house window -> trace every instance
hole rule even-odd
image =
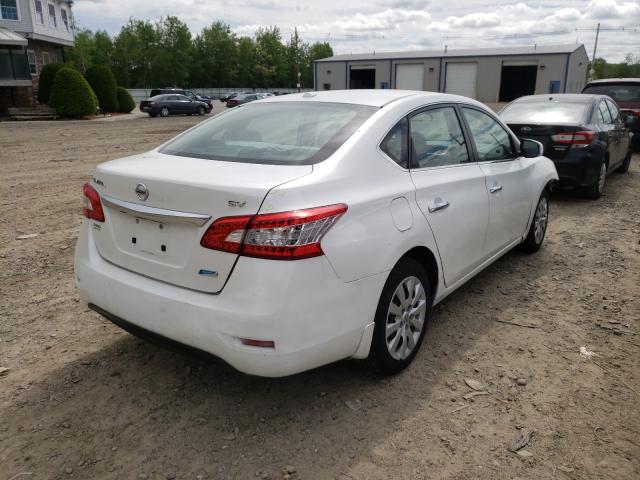
[[[0,18],[4,20],[19,20],[18,8],[17,5],[17,0],[0,0]]]
[[[49,52],[43,52],[42,55],[43,65],[46,65],[50,63],[50,57]]]
[[[35,9],[35,15],[36,23],[40,25],[44,25],[44,16],[43,9],[42,0],[36,0],[34,1]]]
[[[63,30],[67,32],[69,31],[69,24],[68,17],[66,9],[62,8],[61,9],[61,15]]]
[[[37,74],[37,68],[36,55],[34,51],[32,50],[27,50],[27,55],[29,66],[30,72],[33,76]]]
[[[49,24],[51,28],[57,29],[57,18],[56,16],[55,5],[50,3],[48,5],[49,20]]]

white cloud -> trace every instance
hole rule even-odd
[[[130,17],[154,20],[165,15],[176,15],[188,24],[194,34],[216,20],[226,21],[238,35],[253,35],[260,26],[278,25],[286,40],[296,26],[306,41],[329,41],[336,53],[443,48],[446,43],[450,49],[504,45],[585,43],[588,52],[592,52],[596,23],[602,23],[598,49],[600,54],[611,61],[621,61],[627,53],[636,53],[640,44],[640,29],[623,31],[610,29],[621,27],[638,27],[640,23],[640,2],[636,0],[542,0],[515,2],[511,0],[459,0],[452,2],[425,0],[351,0],[347,3],[330,0],[160,0],[75,0],[73,8],[77,24],[94,30],[103,28],[114,35]]]

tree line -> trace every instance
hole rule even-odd
[[[635,78],[640,77],[640,56],[631,54],[626,55],[625,60],[620,63],[608,63],[604,58],[597,58],[594,63],[593,68],[595,72],[594,79],[615,78]]]
[[[119,85],[129,88],[145,88],[175,86],[184,87],[233,87],[264,88],[295,87],[299,80],[303,88],[313,88],[313,61],[333,55],[331,45],[323,42],[307,43],[301,39],[296,30],[287,43],[283,40],[281,30],[276,26],[260,28],[254,38],[236,35],[226,23],[218,21],[207,27],[194,37],[186,24],[173,15],[156,21],[129,20],[113,38],[105,30],[93,32],[85,28],[76,32],[75,47],[66,53],[67,60],[72,63],[82,72],[95,65],[111,67]]]

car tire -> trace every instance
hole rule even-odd
[[[536,205],[536,207],[529,231],[525,239],[520,245],[520,250],[526,253],[534,253],[540,249],[544,240],[548,223],[549,209],[549,193],[545,190],[541,195]]]
[[[200,106],[200,108],[199,106],[197,112],[199,116],[203,116],[205,114],[205,110],[204,107]]]
[[[170,113],[169,109],[166,107],[162,107],[160,111],[160,116],[163,117],[168,117]]]
[[[149,113],[149,115],[150,117],[155,118],[157,115],[157,113]]]
[[[585,189],[585,196],[590,199],[595,200],[599,199],[603,194],[606,182],[607,172],[607,166],[604,160],[603,160],[598,168],[599,173],[594,180],[592,184]]]
[[[630,146],[627,154],[624,159],[622,164],[616,170],[616,172],[621,174],[626,173],[628,172],[630,165],[632,153],[632,150]]]
[[[413,258],[403,258],[398,262],[389,275],[382,291],[375,315],[375,326],[368,360],[371,367],[377,372],[388,375],[397,373],[405,368],[412,362],[421,346],[425,333],[430,315],[432,300],[428,276],[423,266]],[[413,293],[409,291],[413,285]]]

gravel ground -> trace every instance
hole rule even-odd
[[[160,349],[125,333],[79,303],[73,284],[73,252],[80,222],[80,190],[97,163],[149,149],[202,119],[195,117],[156,119],[140,116],[113,121],[0,123],[0,479],[245,479],[249,478],[360,479],[448,478],[453,479],[638,479],[640,468],[640,156],[635,155],[629,174],[610,176],[603,199],[591,202],[569,194],[553,195],[548,237],[542,250],[530,257],[513,251],[475,278],[436,308],[422,349],[411,368],[393,378],[380,378],[368,372],[361,363],[347,361],[285,379],[260,379],[237,373],[226,365]],[[513,438],[520,433],[531,439],[517,454],[508,450]],[[469,398],[470,388],[465,381],[485,394]],[[595,355],[580,356],[581,346]]]

